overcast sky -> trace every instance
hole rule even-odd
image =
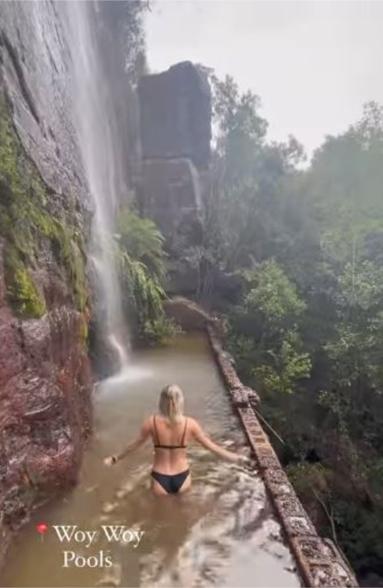
[[[269,138],[284,140],[290,133],[303,143],[309,153],[322,142],[326,134],[337,134],[361,117],[363,103],[372,99],[383,103],[383,74],[382,69],[383,31],[383,1],[311,0],[294,1],[284,0],[152,0],[152,8],[146,19],[148,62],[152,71],[161,71],[180,61],[189,60],[213,67],[219,76],[232,75],[243,90],[250,89],[260,96],[262,103],[262,114],[269,121]]]

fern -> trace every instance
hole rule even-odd
[[[161,281],[164,281],[166,273],[165,268],[165,261],[166,255],[164,251],[164,238],[153,221],[147,218],[143,218],[132,212],[127,209],[120,211],[116,237],[122,250],[128,253],[131,258],[141,262],[146,266],[150,273]]]
[[[126,311],[135,322],[136,336],[151,344],[167,338],[175,332],[175,326],[166,318],[163,308],[163,304],[166,297],[164,286],[166,276],[165,263],[166,255],[163,248],[164,239],[154,223],[148,219],[139,217],[134,213],[124,209],[120,214],[118,226],[119,233],[115,235],[115,246],[118,262],[123,293],[123,300]]]

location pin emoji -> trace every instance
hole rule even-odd
[[[36,527],[37,532],[39,533],[41,537],[41,541],[43,541],[44,535],[47,532],[48,528],[47,524],[42,522],[37,524]]]

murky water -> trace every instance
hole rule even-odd
[[[140,352],[132,357],[132,366],[126,377],[107,381],[99,386],[95,394],[95,432],[85,456],[79,484],[72,492],[41,509],[19,535],[8,555],[8,562],[1,579],[1,586],[130,586],[192,587],[197,586],[255,587],[300,586],[291,555],[281,539],[280,527],[272,515],[263,485],[256,473],[231,463],[221,461],[198,446],[192,446],[189,451],[194,483],[191,491],[181,496],[153,497],[148,488],[152,449],[149,445],[110,469],[102,465],[102,457],[122,448],[135,434],[142,419],[152,413],[156,405],[160,388],[171,382],[179,383],[185,391],[187,413],[199,419],[209,434],[217,441],[243,450],[244,438],[236,416],[232,412],[223,386],[211,357],[207,342],[202,336],[182,336],[170,347]],[[94,541],[87,547],[80,533],[68,543],[60,541],[52,525],[77,525],[81,531],[98,531]],[[118,541],[107,542],[102,525],[123,525],[131,531]],[[38,522],[46,522],[49,531],[42,538],[35,530]],[[138,545],[132,538],[134,531],[144,532]],[[64,567],[66,556],[68,567]]]

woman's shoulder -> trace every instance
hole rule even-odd
[[[199,424],[197,420],[193,417],[187,416],[185,414],[185,417],[187,424],[189,428],[194,428],[199,427]]]
[[[149,417],[144,418],[143,425],[144,427],[151,428],[153,424],[155,415],[151,414],[153,415],[147,416]]]

